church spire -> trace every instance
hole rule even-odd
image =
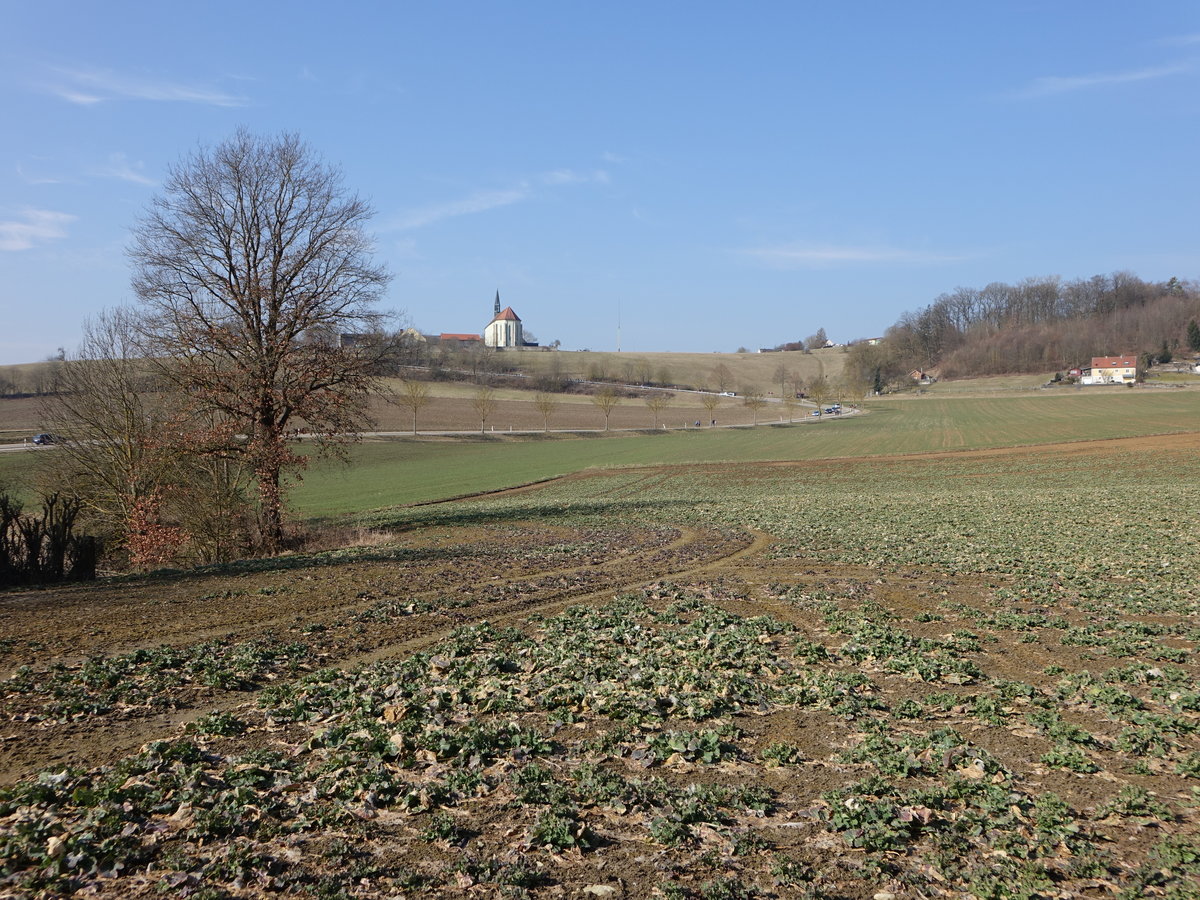
[[[495,296],[494,311],[494,315],[497,316],[501,313],[501,308],[499,294],[498,289]]]

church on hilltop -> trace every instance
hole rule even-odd
[[[483,339],[486,346],[498,349],[515,348],[530,346],[525,343],[523,327],[521,320],[510,306],[501,309],[499,294],[497,290],[494,303],[494,317],[484,330]]]
[[[478,348],[482,346],[493,349],[530,348],[537,348],[538,344],[535,337],[530,335],[531,340],[527,340],[521,319],[511,307],[501,308],[498,290],[495,297],[493,318],[485,328],[482,337],[478,334],[444,332],[438,335],[424,334],[411,330],[416,340],[429,344],[436,344],[463,349]]]

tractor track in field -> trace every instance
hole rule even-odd
[[[337,620],[313,636],[314,668],[354,668],[389,659],[400,659],[433,646],[462,626],[483,622],[516,625],[533,615],[553,615],[573,605],[602,602],[662,579],[697,579],[757,556],[773,541],[766,534],[680,527],[673,539],[656,546],[645,546],[610,560],[496,575],[493,585],[484,580],[471,586],[484,595],[491,589],[516,592],[482,599],[464,606],[441,606],[364,628],[353,618],[378,602],[375,597],[330,603],[310,612],[328,621],[332,615]],[[4,698],[0,713],[8,721],[0,720],[0,785],[11,783],[45,769],[83,768],[110,763],[154,740],[175,736],[190,723],[210,712],[254,708],[258,692],[268,684],[285,684],[285,679],[270,675],[249,690],[183,689],[175,695],[176,707],[156,713],[141,707],[63,721],[20,721]],[[253,634],[248,634],[241,622],[206,626],[199,621],[169,635],[170,642],[259,637],[296,619],[295,610],[255,620]],[[404,599],[418,601],[446,593],[443,585],[406,594]],[[131,643],[147,645],[142,641],[110,643],[110,653]],[[221,608],[242,598],[236,595],[222,601]],[[177,602],[175,615],[184,615],[183,602]],[[12,604],[4,611],[12,617]]]

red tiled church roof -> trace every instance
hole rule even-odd
[[[521,321],[518,316],[514,311],[511,306],[505,308],[494,317],[493,321],[507,320],[508,321]]]

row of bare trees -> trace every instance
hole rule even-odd
[[[391,395],[391,401],[406,409],[411,416],[412,434],[418,433],[418,413],[433,401],[429,383],[406,378]],[[492,388],[482,384],[474,390],[470,403],[483,433],[498,405],[498,396]],[[590,395],[591,402],[604,416],[604,430],[609,431],[612,413],[628,397],[615,387],[603,386]],[[663,415],[672,405],[676,395],[665,391],[655,391],[640,397],[652,418],[652,427],[658,430]],[[539,391],[533,397],[532,404],[542,418],[544,431],[549,432],[551,419],[561,406],[560,395],[551,392]],[[760,390],[749,388],[743,393],[741,404],[752,411],[754,424],[758,422],[758,415],[768,402]],[[718,393],[707,392],[700,395],[700,402],[711,421],[724,398]],[[785,395],[782,402],[790,421],[793,417],[798,404],[792,395]],[[817,394],[824,398],[831,394],[824,379],[818,379]]]

